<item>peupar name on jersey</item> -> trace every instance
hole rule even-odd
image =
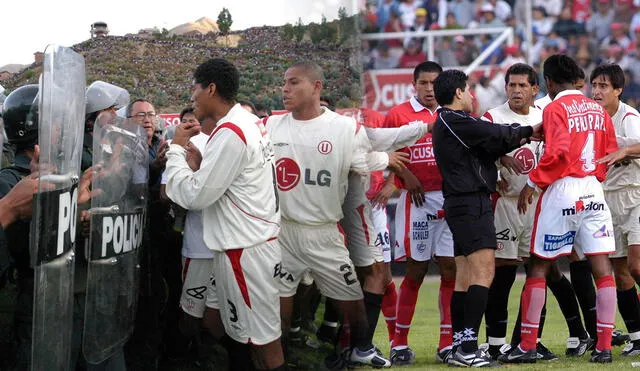
[[[68,188],[40,193],[36,199],[38,212],[32,223],[32,229],[37,224],[37,231],[32,230],[31,236],[38,238],[38,250],[36,264],[46,263],[56,258],[73,249],[75,243],[76,233],[77,205],[77,183]]]
[[[92,221],[92,260],[96,260],[108,258],[128,253],[137,249],[141,246],[143,238],[144,214],[140,212],[105,215],[94,215]]]
[[[606,131],[604,116],[597,114],[588,113],[586,114],[581,114],[573,116],[570,115],[568,119],[568,128],[570,133],[577,133],[590,131],[597,130],[602,131]]]

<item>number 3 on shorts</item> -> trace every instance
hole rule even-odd
[[[344,265],[340,266],[340,270],[341,272],[345,272],[343,276],[347,285],[351,285],[357,282],[357,280],[352,278],[353,274],[352,268],[351,265],[347,264],[342,264]]]

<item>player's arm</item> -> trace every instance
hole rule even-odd
[[[616,139],[618,147],[627,147],[636,144],[640,143],[640,118],[634,114],[629,114],[628,116],[624,117],[622,122],[623,130],[625,134],[624,136],[616,134]]]
[[[428,130],[428,125],[422,122],[413,122],[411,123],[400,127],[370,128],[366,127],[366,132],[369,139],[374,150],[387,152],[410,146],[427,134]]]
[[[544,189],[553,182],[559,178],[564,170],[569,167],[570,161],[569,155],[570,149],[570,138],[568,130],[565,126],[566,116],[556,109],[549,109],[549,107],[544,110],[543,117],[543,128],[545,140],[545,149],[543,154],[539,161],[538,166],[529,173],[529,178],[528,182],[529,186],[536,186]]]
[[[448,123],[452,126],[454,131],[463,141],[469,147],[474,148],[494,156],[497,158],[519,147],[524,143],[523,140],[531,137],[534,132],[534,128],[527,126],[521,126],[518,124],[491,124],[486,121],[468,116],[464,116],[451,114],[448,118]]]
[[[172,144],[167,155],[167,179],[166,192],[170,199],[181,207],[190,210],[201,210],[215,203],[226,191],[235,179],[246,166],[247,149],[244,141],[234,130],[223,128],[218,130],[207,144],[199,170],[193,172],[187,161],[187,149],[177,144]]]

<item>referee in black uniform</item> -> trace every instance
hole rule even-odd
[[[466,367],[487,367],[493,365],[489,354],[477,348],[477,334],[486,307],[489,287],[493,279],[496,243],[494,219],[490,194],[496,191],[497,171],[495,163],[499,158],[525,143],[533,136],[541,136],[542,126],[529,127],[516,124],[506,125],[488,123],[468,115],[472,110],[472,98],[467,82],[468,78],[462,71],[449,70],[441,73],[434,82],[435,97],[442,108],[433,127],[433,142],[436,161],[442,175],[445,216],[453,235],[456,266],[456,281],[451,306],[455,350],[448,361],[450,365]]]

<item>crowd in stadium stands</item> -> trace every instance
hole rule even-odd
[[[483,65],[497,66],[504,71],[513,63],[526,61],[527,52],[531,53],[532,64],[538,71],[548,56],[558,53],[564,53],[574,58],[585,71],[587,78],[595,66],[604,62],[618,63],[627,75],[624,96],[625,101],[635,107],[640,106],[640,0],[530,0],[533,6],[532,16],[533,46],[527,51],[525,23],[526,0],[368,0],[364,28],[367,33],[494,27],[511,27],[515,30],[514,44],[500,46],[483,61]],[[422,61],[426,60],[426,40],[422,38],[406,38],[369,41],[364,42],[365,69],[413,68]],[[465,36],[460,35],[453,37],[435,37],[435,60],[443,66],[467,66],[491,43],[494,35]],[[504,91],[502,75],[495,72],[476,79],[476,90],[495,90],[495,93]],[[501,94],[486,94],[492,101],[479,103],[490,108],[507,100]]]

